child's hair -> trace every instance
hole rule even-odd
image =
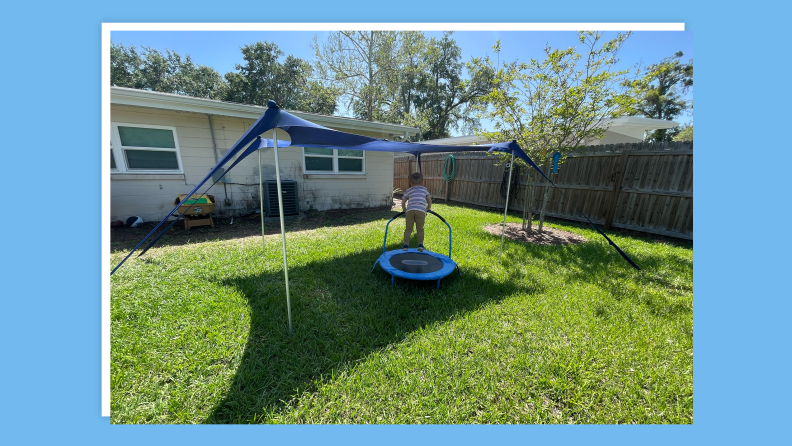
[[[423,177],[421,172],[415,172],[410,175],[410,176],[409,180],[411,184],[416,185],[421,185],[423,181]]]

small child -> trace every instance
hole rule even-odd
[[[415,172],[410,175],[409,181],[411,186],[404,193],[402,199],[402,210],[406,212],[406,226],[404,234],[404,242],[402,250],[406,251],[408,250],[413,227],[415,224],[418,243],[417,251],[423,251],[424,227],[426,211],[430,209],[432,203],[429,191],[422,185],[423,181],[423,175],[419,172]]]

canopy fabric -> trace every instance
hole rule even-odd
[[[281,110],[274,101],[268,101],[268,109],[242,136],[194,188],[187,196],[192,196],[221,169],[225,168],[225,172],[213,182],[210,188],[241,161],[251,154],[262,148],[273,147],[275,141],[260,137],[263,133],[277,128],[286,131],[291,138],[291,142],[278,140],[278,147],[285,147],[289,146],[404,153],[416,155],[420,166],[420,155],[424,153],[472,151],[504,152],[513,154],[523,160],[540,173],[543,177],[552,182],[519,146],[515,141],[495,144],[472,146],[446,146],[406,142],[399,142],[347,133],[321,126]],[[111,272],[112,274],[179,209],[178,204]],[[586,217],[586,218],[633,266],[638,267],[615,244]],[[143,255],[168,230],[164,230],[138,255]],[[235,157],[233,163],[228,164]]]

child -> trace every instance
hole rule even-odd
[[[431,197],[428,190],[422,185],[423,181],[423,175],[419,172],[415,172],[410,175],[409,181],[411,186],[404,193],[402,199],[402,210],[406,212],[406,228],[404,234],[404,242],[402,250],[408,251],[413,225],[415,223],[418,242],[418,251],[423,251],[424,226],[426,211],[431,208]]]

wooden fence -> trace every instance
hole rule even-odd
[[[693,141],[665,143],[644,143],[589,146],[567,156],[560,165],[558,174],[552,175],[551,180],[568,195],[566,199],[551,186],[545,215],[577,221],[586,221],[575,209],[575,205],[597,224],[692,240],[693,234]],[[421,164],[425,185],[433,195],[435,202],[450,201],[503,209],[505,200],[500,193],[506,167],[497,158],[481,152],[454,153],[456,162],[455,177],[449,184],[442,180],[442,169],[447,153],[422,155]],[[541,207],[544,191],[550,185],[537,173],[533,180],[533,194],[528,186],[530,172],[524,167],[520,173],[517,192],[511,191],[509,209],[522,212],[524,200],[528,199],[532,212],[537,213]],[[415,156],[398,156],[395,161],[394,176],[394,187],[407,190],[409,173],[418,170]]]

